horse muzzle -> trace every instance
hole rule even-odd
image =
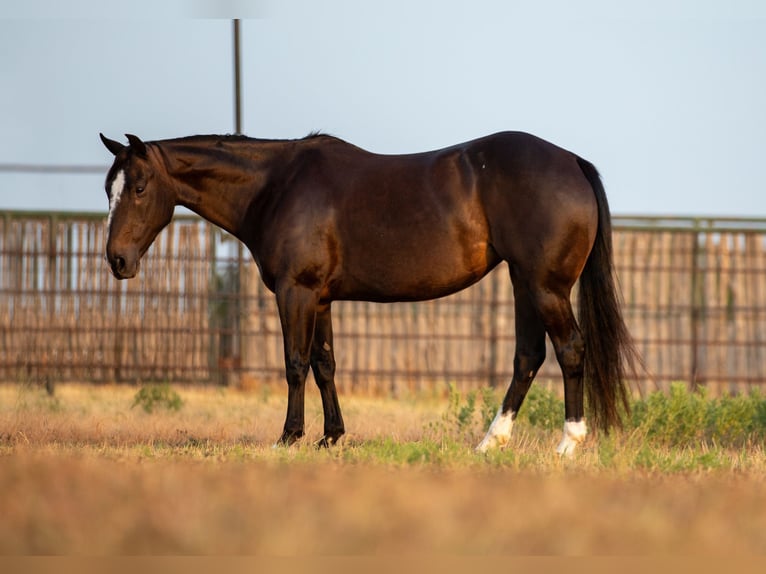
[[[138,271],[140,258],[137,253],[112,252],[107,254],[107,259],[113,274],[118,279],[129,279],[135,277]]]

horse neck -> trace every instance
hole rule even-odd
[[[229,140],[212,139],[208,141],[202,139],[192,142],[181,140],[163,142],[162,150],[169,175],[176,185],[177,193],[176,204],[184,206],[241,239],[242,224],[249,207],[263,189],[275,164],[286,155],[287,147],[279,142],[262,143],[255,140]]]

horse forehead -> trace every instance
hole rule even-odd
[[[123,185],[127,185],[130,182],[135,182],[146,169],[146,166],[137,161],[129,151],[123,151],[117,156],[108,173],[106,183],[107,190],[110,194],[115,182],[121,174]]]
[[[111,196],[114,185],[120,174],[124,183],[126,179],[126,162],[118,157],[112,165],[109,170],[106,177],[105,186],[108,194]]]
[[[123,169],[119,169],[113,179],[109,187],[109,212],[107,218],[107,231],[111,230],[115,212],[121,196],[125,187],[125,173]]]
[[[125,187],[126,180],[125,171],[124,169],[119,169],[114,176],[111,181],[108,187],[110,199],[116,204],[120,197]]]

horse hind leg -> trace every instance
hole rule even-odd
[[[477,452],[484,453],[491,449],[504,446],[510,438],[513,423],[537,372],[545,360],[545,328],[534,305],[525,289],[514,287],[516,345],[512,381],[501,405],[484,438],[476,448]]]
[[[538,308],[546,329],[555,349],[557,359],[561,369],[564,382],[565,408],[565,419],[562,439],[556,449],[558,454],[571,456],[579,444],[585,439],[587,432],[584,416],[583,380],[584,366],[585,343],[581,332],[573,313],[568,293],[556,293],[545,289],[538,297]]]

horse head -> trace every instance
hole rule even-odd
[[[134,135],[127,135],[129,145],[124,145],[100,134],[101,140],[115,158],[106,178],[105,187],[109,203],[109,212],[107,222],[107,234],[106,255],[114,275],[119,279],[133,278],[138,270],[140,259],[149,248],[160,231],[171,221],[175,205],[175,192],[163,169],[161,157],[153,148]]]

